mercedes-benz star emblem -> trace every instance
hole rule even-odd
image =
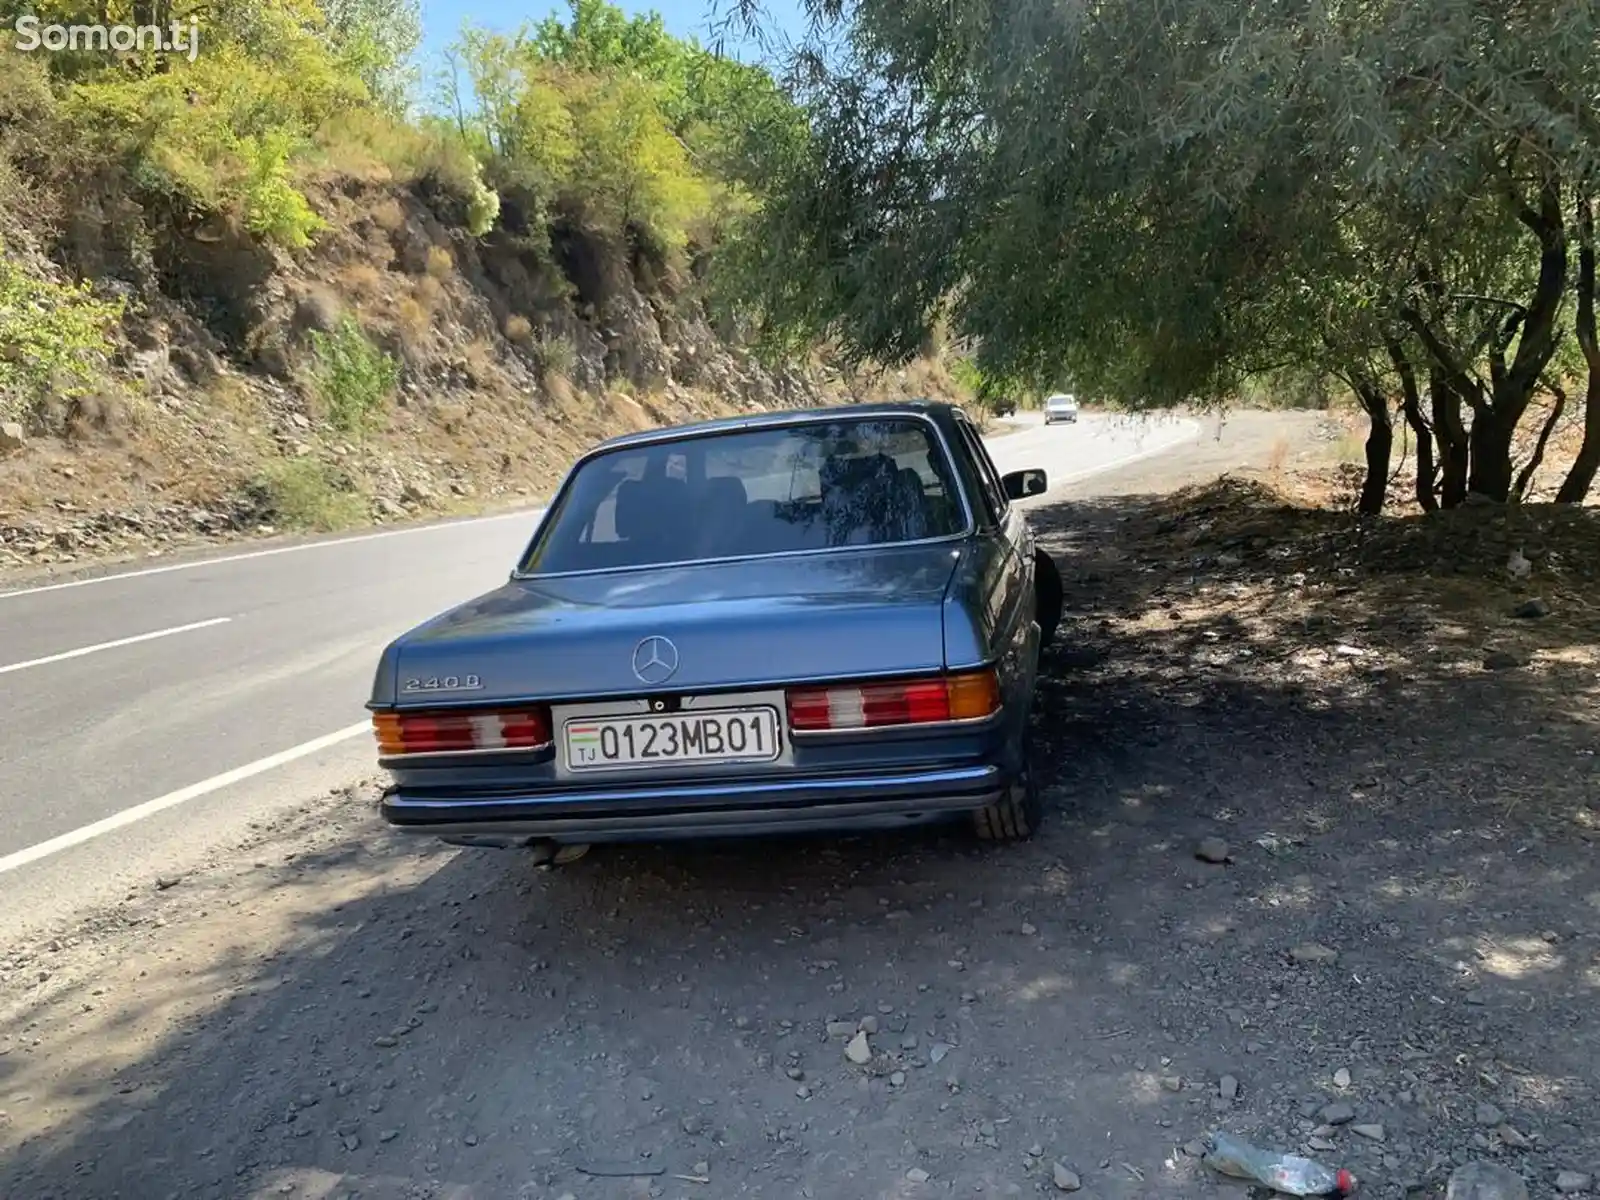
[[[639,641],[632,656],[632,665],[635,675],[643,682],[650,685],[657,685],[665,682],[675,674],[679,665],[679,656],[677,648],[673,642],[663,636],[652,636]]]

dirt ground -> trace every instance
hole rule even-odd
[[[155,879],[120,906],[0,953],[0,1197],[693,1198],[859,1200],[1078,1193],[1107,1200],[1244,1195],[1198,1165],[1194,1140],[1213,1127],[1352,1168],[1372,1197],[1441,1197],[1450,1167],[1474,1158],[1507,1162],[1544,1198],[1600,1172],[1600,867],[1595,516],[1527,509],[1512,526],[1483,513],[1372,525],[1286,506],[1267,485],[1317,451],[1260,444],[1257,478],[1214,482],[1228,461],[1148,462],[1040,508],[1037,527],[1064,567],[1070,612],[1038,701],[1052,812],[1037,839],[1021,847],[982,848],[960,835],[605,850],[551,872],[508,854],[449,850],[390,838],[372,814],[370,784],[308,804],[194,875]],[[844,1051],[861,1028],[873,1053],[859,1066]],[[1505,570],[1512,548],[1530,561],[1525,581]]]

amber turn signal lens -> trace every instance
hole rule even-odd
[[[951,676],[947,680],[949,698],[950,720],[978,719],[989,716],[1001,707],[1001,699],[998,679],[993,669],[969,674]]]
[[[405,749],[399,714],[387,712],[374,713],[372,719],[380,756],[387,757],[404,753]]]
[[[549,710],[542,706],[507,710],[433,710],[374,713],[373,724],[380,757],[422,754],[444,754],[488,750],[537,750],[548,746],[552,740]]]

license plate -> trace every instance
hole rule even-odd
[[[692,763],[763,762],[775,760],[782,754],[777,713],[772,707],[734,710],[687,711],[661,716],[572,718],[563,725],[568,768],[575,770],[628,768]]]

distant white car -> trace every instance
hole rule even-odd
[[[1045,424],[1049,425],[1058,421],[1075,422],[1078,418],[1078,404],[1074,396],[1070,394],[1057,393],[1049,396],[1046,400],[1044,409],[1045,417]]]

